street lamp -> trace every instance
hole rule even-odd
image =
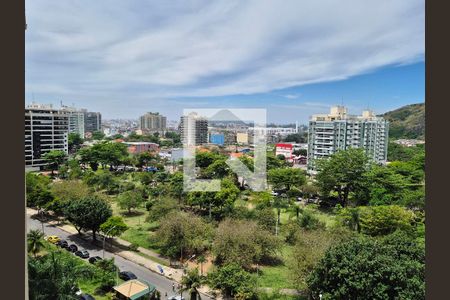
[[[103,258],[104,260],[105,250],[105,241],[107,236],[110,231],[116,227],[116,225],[115,225],[109,229],[104,235],[103,242]]]

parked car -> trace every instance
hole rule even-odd
[[[51,243],[56,244],[60,239],[59,237],[55,235],[50,235],[52,236],[48,236],[46,239],[47,241]]]
[[[179,295],[175,295],[173,296],[168,297],[170,298],[166,298],[169,300],[185,300],[185,298],[183,296]]]
[[[65,240],[60,240],[55,244],[58,246],[62,248],[67,248],[68,246],[68,242]]]
[[[78,251],[78,247],[74,244],[71,244],[65,249],[71,252],[75,252]]]
[[[297,201],[303,201],[303,198],[301,197],[297,197]]]
[[[102,260],[102,258],[98,256],[93,256],[95,257],[90,257],[88,261],[89,261],[89,263],[93,264],[98,261],[101,260]]]
[[[89,258],[89,254],[88,251],[87,251],[83,249],[81,250],[79,250],[75,252],[75,255],[80,257],[83,258]]]
[[[278,196],[279,194],[277,192],[273,191],[271,191],[271,195],[274,196]]]
[[[95,299],[92,295],[88,294],[81,294],[80,296],[80,300],[95,300]]]
[[[129,271],[123,271],[119,273],[119,278],[121,278],[123,280],[127,281],[133,279],[137,279],[137,276],[133,273]]]

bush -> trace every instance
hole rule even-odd
[[[397,232],[381,239],[360,236],[338,245],[329,249],[316,267],[307,279],[307,283],[313,297],[317,298],[320,292],[324,299],[425,299],[425,248],[416,243],[415,238],[403,232]]]
[[[128,247],[130,251],[139,252],[138,247],[139,249],[139,245],[135,243],[131,243]]]
[[[300,213],[299,223],[300,227],[309,230],[317,229],[321,228],[321,229],[325,228],[325,224],[318,219],[311,211],[307,210],[303,210],[301,214]]]

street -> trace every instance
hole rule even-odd
[[[114,258],[116,264],[121,271],[131,271],[139,278],[144,280],[152,284],[160,291],[162,299],[179,294],[172,290],[173,284],[178,285],[177,282],[170,280],[167,278],[119,256],[105,250],[105,258]],[[71,234],[53,225],[44,223],[44,231],[45,235],[56,235],[62,239],[67,240],[69,244],[73,243],[87,250],[91,256],[103,256],[103,250],[100,248],[78,237],[77,235]],[[33,219],[27,214],[26,216],[27,226],[27,230],[36,229],[42,230],[42,226],[40,221]],[[211,298],[203,294],[202,294],[200,299],[211,299]],[[186,292],[182,294],[185,299],[190,299]]]

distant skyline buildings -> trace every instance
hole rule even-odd
[[[166,131],[167,127],[167,118],[157,112],[148,112],[143,115],[139,117],[139,129],[143,131],[144,132],[150,132],[148,133],[158,132],[162,133]]]
[[[327,11],[320,2],[286,1],[281,5],[277,2],[214,1],[182,2],[174,6],[163,1],[153,1],[150,10],[147,1],[119,2],[112,6],[102,0],[84,5],[79,0],[59,2],[56,6],[53,1],[43,0],[38,2],[26,0],[27,20],[25,59],[25,100],[40,99],[56,104],[61,99],[76,103],[77,107],[89,107],[94,111],[101,111],[104,118],[136,118],[150,108],[172,120],[177,120],[184,109],[228,107],[267,109],[267,122],[306,124],[310,114],[325,113],[332,105],[345,105],[351,113],[355,114],[369,107],[377,115],[408,104],[425,102],[424,23],[424,1],[363,1],[351,0],[344,5],[339,1],[327,2]],[[329,11],[339,11],[330,16]]]

